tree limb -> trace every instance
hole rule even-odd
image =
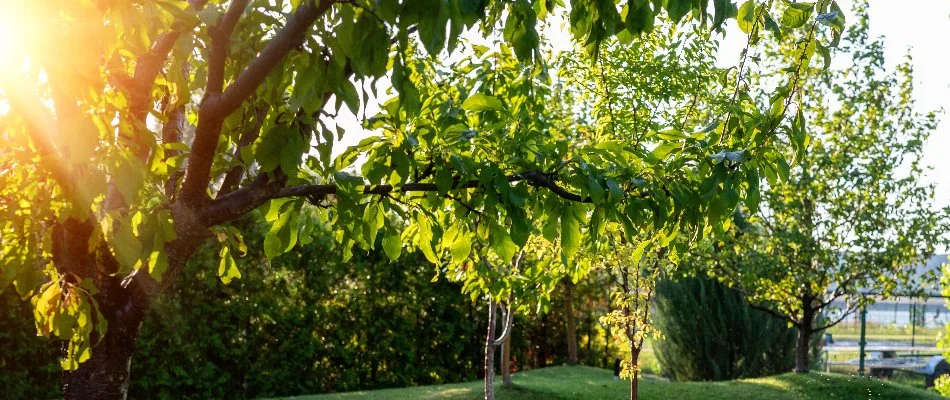
[[[207,200],[207,191],[210,180],[210,172],[223,120],[239,106],[256,89],[287,54],[303,40],[305,31],[334,3],[329,0],[321,0],[319,6],[313,0],[309,0],[299,6],[294,14],[280,31],[264,48],[260,53],[223,93],[206,93],[199,109],[199,117],[191,154],[183,185],[181,198],[186,204],[197,205]],[[211,79],[209,66],[209,84]],[[217,86],[209,86],[211,90]]]
[[[247,161],[243,159],[242,150],[253,143],[259,137],[262,126],[266,118],[268,107],[264,106],[259,106],[256,111],[255,120],[250,129],[243,131],[240,136],[234,153],[234,158],[242,162],[242,164],[236,165],[227,172],[222,182],[221,187],[217,194],[218,198],[236,190],[241,181],[244,176],[245,169],[243,163]]]
[[[337,183],[295,186],[283,188],[266,182],[255,184],[240,189],[214,200],[201,210],[202,219],[210,225],[214,225],[232,220],[264,203],[270,199],[288,197],[323,197],[337,194],[338,188]],[[548,189],[559,196],[568,200],[578,202],[592,202],[590,198],[571,193],[558,185],[554,178],[538,171],[530,171],[506,176],[508,183],[524,181],[535,187]],[[362,193],[366,195],[386,195],[396,192],[400,193],[417,192],[435,192],[439,190],[437,185],[433,183],[407,183],[399,186],[387,185],[364,185]],[[454,184],[449,190],[462,190],[480,187],[482,183],[478,180],[469,180]]]
[[[303,41],[305,33],[318,17],[324,14],[334,2],[330,0],[321,0],[316,5],[314,0],[303,2],[284,27],[264,48],[260,53],[221,95],[209,105],[221,115],[226,116],[232,112],[257,89],[267,76],[283,59],[289,52]]]
[[[858,304],[853,304],[855,305],[850,306],[846,311],[833,322],[820,326],[815,328],[814,331],[819,331],[827,329],[836,325],[844,320],[848,316],[852,314],[857,310]]]
[[[787,315],[778,312],[774,310],[769,307],[758,305],[751,302],[747,302],[748,305],[753,308],[767,313],[774,317],[787,321],[791,323],[796,326],[800,325],[800,322],[794,319]]]
[[[222,92],[223,87],[225,66],[227,57],[227,51],[231,36],[236,25],[240,17],[248,5],[250,0],[234,0],[231,4],[228,10],[217,24],[209,29],[209,35],[211,39],[211,44],[209,48],[208,73],[205,96],[214,96]]]

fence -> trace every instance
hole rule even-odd
[[[935,377],[945,372],[950,372],[950,365],[943,360],[937,341],[940,334],[950,322],[950,311],[947,307],[945,296],[935,295],[903,296],[881,299],[849,316],[826,332],[822,361],[826,370],[889,378],[929,386]],[[839,309],[845,304],[838,304]]]

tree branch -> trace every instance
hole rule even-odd
[[[305,31],[334,3],[329,0],[321,0],[319,5],[314,4],[314,0],[309,0],[301,5],[281,30],[264,48],[261,52],[223,93],[206,93],[199,109],[198,125],[195,134],[191,155],[182,189],[182,200],[188,205],[196,205],[206,201],[211,168],[223,120],[239,106],[256,89],[287,54],[303,40]],[[211,68],[209,65],[209,89],[215,89],[211,81]]]
[[[236,190],[241,181],[244,176],[245,169],[243,164],[246,160],[243,159],[242,150],[254,142],[259,136],[269,108],[265,106],[259,106],[256,111],[255,120],[250,129],[245,130],[241,135],[239,139],[233,156],[242,163],[233,167],[226,173],[221,186],[217,194],[218,198]]]
[[[231,36],[236,25],[240,17],[248,5],[250,0],[234,0],[231,4],[228,10],[217,24],[209,29],[209,35],[211,39],[211,44],[209,48],[208,75],[205,97],[215,96],[221,92],[223,88],[225,67],[227,56],[227,51]]]
[[[789,316],[778,312],[774,310],[769,307],[758,305],[751,302],[747,302],[749,306],[757,310],[765,312],[776,318],[784,320],[789,322],[796,326],[800,324],[799,322]]]
[[[264,48],[258,55],[224,92],[224,93],[209,105],[216,110],[218,114],[226,116],[235,110],[264,80],[267,76],[283,59],[289,52],[303,41],[305,33],[320,15],[324,14],[334,2],[330,0],[320,0],[319,4],[315,4],[315,0],[309,0],[300,5],[297,10],[284,27]]]
[[[215,225],[229,221],[257,207],[270,199],[288,197],[323,197],[336,194],[339,186],[335,183],[327,184],[305,185],[282,188],[271,183],[256,183],[243,188],[216,199],[202,209],[201,213],[203,221],[210,225]],[[591,202],[590,197],[584,197],[570,192],[559,186],[552,177],[538,171],[530,171],[506,176],[508,183],[524,181],[537,188],[546,188],[561,197],[571,201],[580,202]],[[387,185],[364,185],[362,193],[366,195],[387,195],[391,193],[426,192],[435,192],[439,190],[435,183],[407,183],[399,186]],[[469,180],[454,184],[449,190],[463,190],[476,188],[481,186],[480,180]]]
[[[845,311],[833,322],[815,328],[813,331],[819,331],[827,329],[836,325],[844,320],[848,316],[854,313],[859,305],[855,304],[851,306]]]
[[[134,115],[144,121],[147,110],[147,105],[150,98],[149,89],[154,82],[170,52],[184,30],[174,30],[163,35],[154,42],[148,53],[141,56],[137,59],[134,72],[131,79],[133,87],[131,88],[132,96],[130,107]],[[208,0],[192,0],[188,2],[194,10],[201,11],[206,5]]]

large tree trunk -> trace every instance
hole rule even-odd
[[[119,273],[119,264],[106,243],[102,240],[97,247],[90,249],[90,239],[97,227],[92,219],[85,221],[70,219],[54,227],[52,252],[54,265],[59,272],[70,279],[92,279],[99,291],[94,297],[103,316],[108,323],[105,335],[100,338],[95,332],[90,339],[94,345],[91,357],[72,371],[65,371],[62,376],[62,387],[63,397],[68,400],[109,400],[126,398],[130,380],[130,364],[140,327],[151,306],[152,302],[165,286],[170,285],[185,263],[204,240],[207,230],[188,223],[192,218],[176,224],[177,240],[166,244],[165,249],[169,266],[160,285],[143,270],[126,277]]]
[[[810,337],[812,333],[815,311],[806,307],[806,312],[803,312],[803,317],[800,323],[797,327],[798,335],[796,342],[795,365],[794,372],[799,373],[808,373],[810,369],[809,357],[810,343]]]
[[[576,322],[573,307],[573,290],[574,284],[570,278],[565,277],[562,281],[565,288],[565,314],[567,326],[568,365],[576,365],[578,362],[576,328]]]
[[[120,310],[108,310],[113,317],[107,318],[109,322],[108,331],[93,351],[90,359],[80,365],[78,369],[63,373],[62,382],[63,395],[65,399],[126,399],[130,378],[130,364],[137,336],[142,319],[139,315],[126,317]]]

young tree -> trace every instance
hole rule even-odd
[[[808,372],[810,340],[814,333],[829,328],[874,298],[862,295],[868,291],[887,296],[905,284],[912,287],[915,268],[932,256],[946,223],[945,214],[933,208],[933,185],[918,181],[925,168],[921,163],[922,147],[937,124],[933,113],[916,112],[912,94],[913,75],[908,61],[899,65],[896,71],[885,71],[882,41],[867,38],[867,16],[859,9],[860,21],[847,33],[842,49],[854,62],[843,68],[828,71],[826,77],[794,96],[796,112],[791,135],[807,135],[812,142],[808,151],[796,155],[797,164],[789,170],[764,169],[768,183],[759,206],[757,196],[747,196],[746,209],[739,214],[732,235],[709,245],[710,257],[720,278],[744,291],[751,301],[797,327],[795,372]],[[805,75],[822,75],[821,67],[806,66]],[[843,309],[832,309],[832,303],[840,300],[848,305]]]
[[[20,2],[4,10],[4,58],[0,67],[4,147],[0,154],[0,210],[3,214],[0,289],[12,283],[21,297],[31,299],[40,332],[66,340],[63,382],[64,398],[125,398],[136,335],[156,296],[174,286],[184,264],[201,244],[215,237],[221,246],[218,272],[224,282],[241,276],[234,254],[243,248],[240,231],[228,223],[261,206],[271,227],[263,246],[268,258],[289,251],[316,226],[302,209],[315,204],[319,217],[331,223],[344,249],[375,246],[378,235],[388,256],[397,257],[405,246],[420,249],[431,262],[461,264],[475,236],[501,258],[512,259],[534,227],[549,226],[548,234],[560,236],[565,257],[571,258],[585,238],[583,227],[591,218],[594,233],[608,219],[635,226],[656,218],[645,230],[653,234],[676,230],[703,232],[705,226],[719,226],[728,213],[701,211],[735,205],[753,183],[748,176],[762,166],[731,158],[733,169],[709,156],[755,148],[760,154],[776,154],[777,142],[738,135],[738,124],[766,125],[771,135],[782,118],[746,109],[703,140],[678,135],[658,136],[649,142],[665,151],[646,151],[645,142],[577,142],[546,114],[545,74],[537,65],[540,39],[537,26],[559,1],[250,0],[149,0],[140,2],[55,0],[46,2]],[[703,1],[636,2],[620,5],[615,0],[571,1],[570,30],[594,57],[603,40],[618,35],[631,40],[650,28],[663,10],[673,22],[719,25],[732,15],[722,1],[708,12]],[[345,134],[332,118],[344,105],[356,115],[385,76],[396,94],[376,117],[362,120],[380,133],[333,160],[331,146]],[[459,34],[466,30],[501,36],[506,44],[494,59],[476,59],[447,73],[432,60],[459,47]],[[735,14],[741,26],[758,26],[765,9],[750,0]],[[491,70],[500,64],[523,67],[514,78]],[[723,188],[707,196],[701,191],[704,178]],[[348,173],[362,155],[361,176]]]
[[[630,400],[638,400],[638,382],[640,373],[639,358],[646,338],[660,338],[660,333],[653,325],[653,317],[650,309],[653,302],[656,285],[661,277],[669,274],[672,266],[671,259],[675,260],[676,256],[669,253],[666,247],[670,242],[663,240],[660,244],[647,241],[632,243],[618,237],[608,238],[609,247],[613,251],[607,251],[600,257],[602,265],[614,279],[614,290],[611,294],[611,301],[616,308],[601,318],[601,322],[620,331],[627,342],[630,354],[629,359],[622,361],[621,377],[630,378]]]

